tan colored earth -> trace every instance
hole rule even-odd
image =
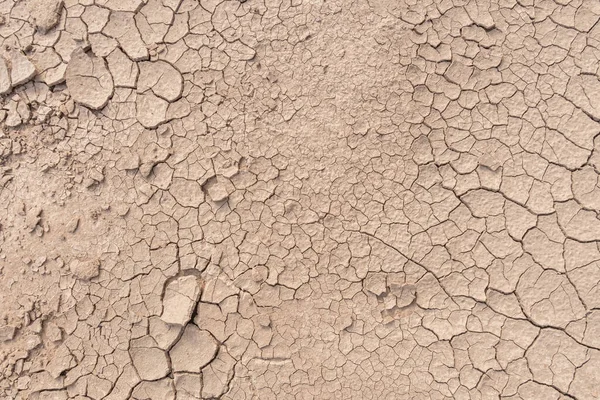
[[[62,400],[323,399],[600,400],[600,0],[0,0],[0,399]]]

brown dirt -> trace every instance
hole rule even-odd
[[[0,0],[0,399],[65,400],[306,399],[600,399],[600,3],[594,0],[400,0],[396,1],[282,0]]]

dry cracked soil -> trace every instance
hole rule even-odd
[[[0,0],[0,399],[64,400],[323,399],[600,400],[600,0]]]

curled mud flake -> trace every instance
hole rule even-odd
[[[10,54],[11,70],[11,83],[12,87],[16,87],[27,82],[31,79],[36,75],[36,71],[35,67],[31,62],[24,54],[17,50],[13,50]]]
[[[5,60],[3,59],[5,58],[0,57],[0,94],[5,94],[9,92],[12,86],[11,83],[11,78],[10,73]]]
[[[69,268],[71,272],[76,278],[84,281],[88,281],[93,278],[97,277],[99,275],[100,267],[100,261],[96,259],[87,259],[81,260],[76,258],[72,260],[69,264]]]
[[[163,299],[163,311],[161,318],[165,323],[185,326],[190,319],[200,296],[200,285],[197,277],[193,276],[183,276],[169,283],[166,288]]]
[[[73,217],[65,226],[65,230],[69,233],[75,233],[75,232],[79,226],[80,220],[80,218],[78,217]]]
[[[94,110],[98,110],[104,107],[112,96],[114,91],[113,80],[104,60],[104,59],[88,54],[82,49],[78,47],[71,55],[71,59],[66,70],[66,81],[69,92],[76,102]]]
[[[8,112],[6,118],[6,125],[9,127],[17,127],[28,122],[31,116],[30,108],[25,102],[18,100],[20,101],[10,101],[8,105]]]
[[[204,184],[203,188],[213,202],[222,202],[227,200],[230,195],[235,189],[233,185],[230,180],[222,176],[218,177],[214,177],[210,179]]]
[[[3,325],[1,326],[0,327],[0,342],[6,342],[11,341],[15,337],[16,329],[14,326],[7,325]]]

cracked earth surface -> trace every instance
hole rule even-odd
[[[324,399],[600,399],[600,1],[587,0],[0,0],[0,398],[41,400]]]

